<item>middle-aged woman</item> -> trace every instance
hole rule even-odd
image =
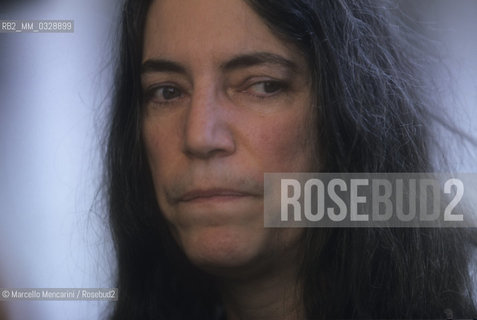
[[[434,170],[431,151],[436,141],[430,122],[441,117],[426,92],[419,63],[417,45],[404,30],[392,26],[392,14],[387,2],[366,0],[302,0],[278,1],[246,0],[131,0],[124,5],[118,67],[108,146],[108,184],[111,227],[118,261],[117,280],[119,295],[111,319],[298,319],[443,318],[447,309],[457,317],[477,317],[468,266],[477,240],[472,229],[320,228],[271,229],[263,227],[263,172],[428,172]]]

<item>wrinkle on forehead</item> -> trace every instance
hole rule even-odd
[[[150,7],[146,22],[143,61],[157,57],[168,59],[180,62],[193,60],[204,66],[212,61],[217,64],[229,59],[231,55],[236,55],[243,52],[260,51],[269,52],[282,55],[291,60],[295,50],[290,50],[290,45],[282,41],[272,33],[268,27],[254,11],[243,0],[156,0]]]

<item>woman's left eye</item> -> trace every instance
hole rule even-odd
[[[253,84],[246,89],[246,91],[248,91],[253,95],[260,97],[267,97],[272,95],[284,89],[285,85],[282,83],[278,81],[262,81]]]

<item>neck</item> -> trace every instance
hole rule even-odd
[[[300,320],[305,318],[304,313],[304,308],[302,296],[301,285],[297,280],[298,273],[296,260],[292,259],[293,265],[279,265],[274,268],[268,268],[251,276],[243,277],[236,279],[222,279],[219,286],[228,320],[256,320],[254,319],[266,320],[270,319],[277,320]]]

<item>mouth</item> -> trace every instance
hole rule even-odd
[[[229,189],[215,188],[213,189],[203,189],[205,190],[198,189],[187,192],[181,196],[178,200],[180,202],[190,202],[213,201],[232,201],[241,199],[245,197],[250,197],[255,195],[242,191],[235,190]]]

